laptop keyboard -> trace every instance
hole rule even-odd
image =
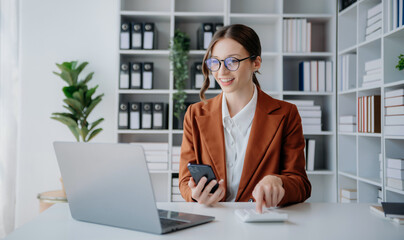
[[[160,222],[162,227],[165,228],[169,227],[173,227],[185,224],[187,223],[183,221],[174,220],[172,219],[160,218]]]

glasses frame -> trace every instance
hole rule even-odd
[[[232,71],[237,71],[240,65],[240,61],[241,62],[248,59],[256,57],[255,55],[251,55],[251,56],[241,59],[239,59],[235,57],[230,57],[220,60],[216,58],[210,58],[206,60],[205,59],[205,63],[208,69],[212,72],[216,72],[220,70],[221,66],[221,62],[223,62],[227,70]],[[235,59],[239,62],[238,63],[237,69],[233,70],[229,69],[226,63],[226,60],[230,58]],[[209,67],[209,66],[207,62],[211,59],[215,59],[219,61],[219,68],[217,70],[213,70],[210,68]]]

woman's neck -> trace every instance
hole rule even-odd
[[[249,102],[252,98],[254,93],[254,85],[252,82],[246,88],[240,89],[236,92],[228,93],[225,94],[227,105],[229,111],[230,117],[234,116],[242,110]]]

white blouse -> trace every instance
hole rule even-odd
[[[226,161],[227,183],[227,196],[226,201],[235,201],[238,189],[243,168],[245,155],[253,119],[255,114],[257,99],[257,89],[254,83],[254,93],[252,98],[246,106],[241,111],[231,118],[228,110],[227,103],[224,92],[223,91],[222,104],[222,118],[224,130]]]

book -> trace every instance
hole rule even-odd
[[[393,106],[397,106],[404,105],[404,96],[395,96],[397,97],[393,97],[385,98],[385,107]]]
[[[179,185],[179,179],[177,178],[172,178],[172,186],[174,187],[178,187]]]
[[[383,211],[384,211],[386,217],[391,217],[404,218],[404,202],[382,202]]]
[[[314,100],[285,100],[287,99],[283,100],[293,104],[297,106],[314,106]]]
[[[302,127],[303,127],[303,131],[304,133],[315,132],[321,132],[321,124],[303,124]]]
[[[333,79],[332,72],[332,62],[330,61],[326,61],[326,91],[328,92],[332,92],[333,90],[333,82],[332,77]]]
[[[311,29],[312,27],[311,22],[307,22],[306,31],[307,31],[306,34],[306,44],[307,44],[306,48],[306,52],[311,52]]]
[[[386,110],[386,115],[403,115],[404,113],[404,105],[400,105],[400,106],[387,107],[385,108]]]
[[[297,105],[297,109],[300,111],[319,111],[321,110],[321,106],[317,105],[313,106],[301,106]]]
[[[346,189],[342,188],[341,191],[341,196],[348,199],[357,199],[357,189]]]
[[[302,118],[301,118],[303,126],[304,125],[320,125],[321,127],[321,118],[309,118],[304,117]]]
[[[378,29],[375,31],[367,35],[366,35],[365,39],[366,41],[379,37],[381,34],[382,32],[380,27],[379,29]]]
[[[387,167],[390,168],[395,169],[399,169],[403,170],[404,168],[404,159],[387,158]]]
[[[404,190],[404,180],[397,179],[393,178],[389,178],[388,176],[387,181],[387,186],[390,187],[401,190]]]
[[[172,170],[175,171],[179,171],[179,163],[174,163],[173,161],[172,166]]]
[[[363,78],[363,82],[365,82],[378,81],[378,80],[380,81],[382,77],[381,74],[374,74],[370,75],[364,75]]]
[[[322,113],[321,111],[313,111],[299,110],[298,108],[299,114],[302,117],[321,117]]]
[[[340,124],[339,127],[339,131],[342,132],[355,132],[356,126],[357,125],[351,124]]]
[[[380,3],[368,9],[367,13],[367,17],[368,19],[382,12],[382,3]]]
[[[402,96],[404,95],[404,88],[400,89],[398,89],[387,91],[385,93],[385,98],[393,97]]]
[[[310,63],[309,61],[305,61],[303,64],[303,68],[304,74],[303,79],[304,91],[311,91],[311,85],[310,83],[311,79],[311,75],[310,69],[311,71]]]
[[[370,75],[377,74],[381,75],[382,73],[381,68],[377,68],[379,69],[374,69],[366,71],[365,72],[366,75]]]
[[[385,135],[400,136],[404,136],[404,125],[387,125],[384,127],[384,131]]]
[[[339,123],[342,124],[356,124],[356,116],[352,115],[349,115],[345,116],[340,116],[340,120]]]
[[[387,171],[387,176],[388,178],[392,178],[404,180],[404,169],[399,169],[387,168],[386,171],[387,169],[386,173]]]
[[[311,71],[310,69],[311,81],[311,86],[310,90],[315,92],[319,90],[318,87],[319,86],[318,81],[318,61],[311,61],[310,63]]]
[[[382,14],[381,12],[372,17],[368,19],[367,20],[367,26],[370,26],[376,22],[382,19]]]
[[[180,155],[181,151],[181,147],[179,146],[173,146],[172,149],[171,153],[173,154],[171,155]]]
[[[356,203],[357,201],[357,199],[346,199],[348,198],[341,197],[340,200],[341,203]]]
[[[381,28],[382,26],[382,21],[380,20],[367,27],[366,28],[365,34],[368,35],[377,30]]]
[[[318,61],[318,91],[321,92],[325,92],[326,90],[326,80],[325,65],[325,61]]]
[[[404,125],[404,115],[395,115],[393,116],[385,116],[385,125]]]
[[[312,171],[314,170],[315,162],[315,144],[316,140],[314,139],[308,139],[307,158],[307,166],[306,166],[308,171]]]
[[[172,190],[172,194],[180,194],[180,192],[179,187],[173,187]]]

